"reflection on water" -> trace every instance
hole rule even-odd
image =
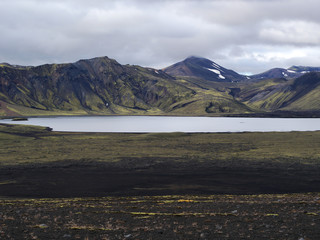
[[[311,131],[320,130],[320,118],[245,118],[205,117],[178,117],[156,116],[82,116],[80,117],[57,117],[31,118],[27,121],[19,122],[8,120],[0,120],[0,123],[38,125],[51,127],[55,131],[90,132],[232,132],[257,131],[261,132],[278,131]]]

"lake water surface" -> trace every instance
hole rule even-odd
[[[158,116],[81,116],[79,117],[39,117],[29,118],[28,121],[11,121],[10,119],[0,120],[0,123],[21,124],[44,126],[51,127],[55,131],[86,132],[173,132],[253,132],[290,131],[313,131],[320,130],[320,118],[242,118],[210,117],[180,117]]]

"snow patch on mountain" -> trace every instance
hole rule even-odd
[[[221,74],[219,70],[215,69],[207,68],[206,69],[215,73],[219,75]]]
[[[221,73],[220,71],[216,69],[206,68],[204,69],[206,69],[213,72],[218,75],[219,78],[221,79],[225,79],[225,78]]]

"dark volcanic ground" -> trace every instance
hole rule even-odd
[[[0,196],[15,197],[79,197],[157,195],[202,194],[251,194],[274,193],[320,192],[320,168],[314,165],[294,164],[295,165],[268,163],[259,163],[240,161],[233,163],[229,162],[224,166],[222,161],[201,163],[197,162],[176,162],[163,160],[160,164],[152,160],[134,159],[120,161],[116,163],[81,163],[69,162],[18,166],[7,166],[0,168],[0,191]]]
[[[319,169],[315,166],[299,164],[292,165],[269,163],[238,162],[224,166],[222,161],[209,163],[187,162],[182,163],[168,162],[157,164],[139,159],[137,163],[133,159],[110,164],[98,163],[77,164],[73,162],[66,162],[41,165],[5,166],[0,169],[0,195],[10,198],[0,200],[0,239],[184,239],[290,239],[301,240],[320,239],[320,193],[306,193],[307,192],[319,192]],[[305,192],[298,194],[268,195],[264,193],[286,193],[288,192]],[[227,195],[231,193],[240,195]]]

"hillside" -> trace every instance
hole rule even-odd
[[[9,65],[2,65],[0,68],[0,97],[2,114],[13,114],[25,114],[54,112],[58,114],[78,113],[79,114],[133,114],[138,113],[140,114],[165,111],[174,103],[190,98],[194,95],[194,91],[173,81],[171,77],[163,72],[152,69],[143,68],[138,66],[121,65],[114,60],[105,57],[86,60],[81,60],[75,63],[67,64],[49,64],[36,67],[17,67]]]
[[[302,75],[301,77],[292,80],[278,79],[271,79],[260,81],[260,82],[244,86],[242,88],[237,95],[237,99],[242,102],[255,109],[271,111],[277,110],[300,111],[319,111],[320,107],[319,96],[320,98],[320,73],[316,72],[313,72]]]

